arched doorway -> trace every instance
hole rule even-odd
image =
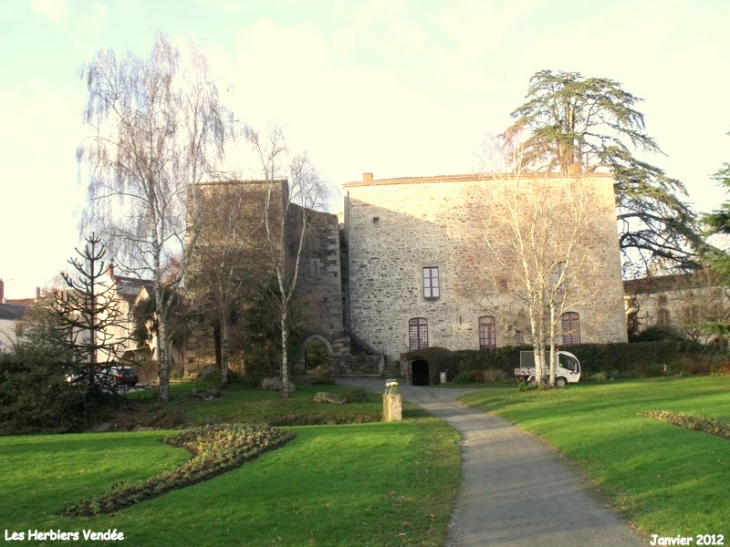
[[[311,335],[302,343],[302,356],[299,361],[299,365],[303,370],[300,372],[327,372],[331,368],[333,352],[331,345],[327,339],[320,335]]]
[[[412,385],[421,385],[421,386],[430,384],[429,377],[429,370],[427,361],[420,359],[416,359],[411,364],[411,379]]]

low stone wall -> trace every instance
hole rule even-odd
[[[383,355],[369,355],[363,353],[356,355],[343,355],[340,360],[339,364],[334,367],[333,374],[338,375],[382,375],[384,370],[385,361]]]

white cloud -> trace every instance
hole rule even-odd
[[[67,98],[58,95],[39,80],[34,80],[24,94],[5,92],[0,94],[0,148],[5,158],[12,158],[9,172],[12,176],[3,187],[3,202],[6,198],[13,207],[6,207],[0,217],[0,232],[3,236],[0,270],[0,277],[13,280],[12,293],[5,292],[10,299],[32,296],[35,287],[46,283],[50,268],[62,268],[77,241],[76,220],[72,213],[83,200],[76,182],[75,149],[80,139],[78,118],[69,109]]]
[[[490,83],[500,77],[486,68],[489,54],[496,55],[508,33],[517,31],[517,23],[531,9],[528,4],[534,7],[534,3],[515,1],[498,8],[496,3],[465,0],[456,5],[450,4],[439,13],[440,30],[452,43],[432,48],[432,54],[435,77],[443,84],[456,89],[474,88],[487,89],[491,87]],[[504,56],[506,51],[498,54]]]
[[[264,18],[241,32],[236,62],[229,63],[229,73],[235,75],[236,111],[240,118],[259,128],[267,119],[288,121],[288,132],[293,148],[306,148],[325,175],[338,183],[360,178],[362,171],[376,171],[380,177],[450,172],[445,163],[457,161],[461,166],[457,171],[468,171],[471,166],[471,143],[467,143],[467,132],[455,128],[466,120],[452,116],[452,105],[441,105],[429,99],[426,90],[404,84],[396,74],[383,70],[373,70],[354,63],[335,63],[323,37],[310,27],[282,28]],[[222,67],[227,63],[218,61],[216,65]]]
[[[59,23],[65,20],[67,8],[65,0],[31,0],[31,6],[34,11],[49,20],[55,23]]]

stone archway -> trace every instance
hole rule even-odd
[[[326,349],[330,364],[331,369],[334,352],[331,343],[323,336],[315,334],[307,337],[302,344],[301,349],[301,356],[297,363],[297,368],[299,372],[306,373],[307,371],[306,353],[308,348],[315,343],[321,343]]]
[[[410,363],[411,381],[412,385],[430,385],[429,374],[429,369],[427,361],[420,359],[416,359]]]

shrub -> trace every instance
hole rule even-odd
[[[59,433],[79,429],[84,423],[87,412],[91,412],[95,407],[86,386],[66,382],[62,364],[37,355],[7,355],[0,355],[0,434]]]
[[[457,373],[452,380],[453,383],[458,384],[464,384],[473,383],[474,379],[472,373],[468,371],[462,371]]]
[[[251,371],[240,377],[238,383],[242,385],[245,389],[256,389],[260,388],[262,380],[268,376],[263,372],[255,371]]]
[[[659,325],[653,325],[648,327],[636,335],[631,337],[630,342],[634,343],[639,342],[668,341],[673,341],[677,342],[682,341],[686,341],[686,339],[680,335],[680,333],[671,327]]]
[[[584,380],[593,381],[599,381],[599,382],[608,380],[608,376],[606,372],[599,372],[595,373],[589,374],[583,377]]]
[[[730,375],[730,361],[726,358],[722,358],[716,360],[711,363],[711,374]]]
[[[482,371],[482,375],[484,382],[500,382],[506,380],[508,377],[504,370],[490,368],[486,370]],[[509,372],[512,373],[512,371]]]
[[[342,395],[346,403],[353,403],[366,402],[369,400],[368,393],[367,389],[356,387],[346,387],[343,392]]]

